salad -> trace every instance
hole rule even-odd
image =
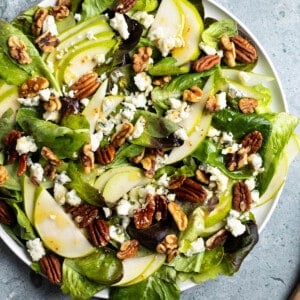
[[[271,108],[273,96],[269,87],[274,77],[254,72],[261,57],[255,43],[230,19],[216,19],[206,14],[202,1],[172,0],[104,0],[58,0],[32,7],[10,22],[0,20],[0,219],[3,229],[24,249],[32,261],[31,268],[47,277],[51,283],[60,285],[62,292],[76,299],[88,299],[108,288],[110,299],[180,299],[180,283],[189,280],[197,284],[221,275],[233,275],[258,241],[259,235],[254,210],[275,198],[284,183],[288,166],[300,150],[300,142],[294,131],[300,119],[285,112],[274,112]]]

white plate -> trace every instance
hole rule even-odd
[[[272,109],[276,112],[287,111],[287,106],[284,94],[278,76],[270,59],[264,49],[243,23],[220,5],[211,0],[205,0],[203,1],[205,12],[205,17],[211,17],[217,19],[231,18],[237,22],[243,31],[247,33],[257,47],[259,58],[258,63],[254,70],[254,72],[272,76],[276,79],[266,84],[265,85],[271,89],[273,102],[272,103]],[[270,218],[276,206],[281,193],[280,191],[275,199],[260,207],[256,208],[252,211],[255,215],[259,230],[261,232]],[[31,260],[25,249],[21,247],[5,232],[0,225],[0,236],[9,248],[24,262],[30,267]],[[182,291],[197,285],[190,281],[180,283],[180,288]],[[40,5],[43,6],[54,5],[57,0],[43,0]],[[95,296],[103,298],[108,298],[108,290],[103,290]]]

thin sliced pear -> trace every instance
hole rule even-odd
[[[285,152],[287,156],[288,161],[288,165],[290,165],[292,162],[297,156],[300,152],[300,140],[299,136],[297,136],[294,132],[291,137],[286,147]]]
[[[17,101],[18,97],[18,90],[17,86],[11,85],[5,84],[7,83],[2,82],[0,89],[0,116],[1,118],[2,114],[10,108],[13,109],[14,113],[20,107],[20,103]]]
[[[32,182],[28,176],[24,175],[21,178],[21,186],[23,199],[24,203],[24,207],[25,213],[31,223],[33,224],[33,215],[34,211],[35,199],[36,185],[32,183]]]
[[[123,274],[124,274],[122,278],[118,283],[114,284],[114,286],[123,286],[134,280],[143,274],[152,263],[155,260],[156,256],[155,254],[151,254],[153,255],[149,255],[141,257],[135,257],[123,260],[122,262],[123,264]]]
[[[185,17],[183,11],[181,7],[176,0],[162,0],[156,14],[154,21],[151,26],[149,31],[148,36],[152,36],[157,30],[161,30],[162,27],[164,32],[163,32],[165,37],[175,37],[182,38],[183,30],[185,21]]]
[[[107,205],[110,206],[114,206],[119,199],[133,188],[137,186],[144,185],[148,183],[150,179],[144,176],[142,170],[138,169],[119,173],[111,177],[104,186],[102,194],[104,198]]]
[[[94,187],[98,189],[101,193],[102,192],[104,187],[110,178],[117,174],[119,174],[125,172],[129,172],[133,171],[134,172],[140,169],[136,168],[138,167],[128,166],[122,166],[120,167],[111,169],[107,171],[100,175],[97,179],[94,184]]]
[[[197,9],[189,2],[185,0],[175,0],[180,6],[183,11],[185,17],[185,21],[182,35],[185,43],[184,47],[172,49],[172,55],[177,61],[176,65],[181,65],[193,60],[197,58],[200,52],[199,48],[199,44],[202,31],[203,31],[204,27],[203,21]]]
[[[47,190],[42,188],[37,189],[34,211],[33,215],[34,225],[39,235],[45,246],[54,252],[63,257],[73,258],[85,256],[93,252],[95,249],[76,225],[69,214],[65,213],[64,209],[58,204]]]
[[[96,92],[93,96],[91,100],[85,108],[82,113],[86,117],[90,124],[90,131],[91,135],[95,130],[96,124],[100,116],[100,110],[101,104],[105,96],[107,88],[108,82],[108,80],[105,80],[100,86]]]
[[[164,263],[166,259],[166,255],[160,254],[156,254],[154,260],[148,266],[141,274],[131,281],[126,283],[123,283],[122,286],[127,286],[135,284],[142,281],[146,279],[159,269]]]

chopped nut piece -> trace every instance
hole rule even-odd
[[[226,162],[226,167],[227,167],[229,171],[233,171],[238,170],[245,166],[248,162],[247,160],[248,156],[248,150],[245,148],[241,148],[241,149],[234,153],[230,153],[227,155]]]
[[[247,40],[241,36],[239,35],[237,35],[232,38],[231,39],[235,46],[236,58],[236,60],[241,62],[244,63],[252,63],[256,61],[258,56],[255,47]]]
[[[57,20],[61,20],[69,16],[70,11],[69,10],[67,6],[63,5],[58,5],[60,6],[54,6],[50,8],[50,14]]]
[[[258,105],[258,101],[256,99],[252,98],[241,98],[238,103],[238,105],[240,109],[243,113],[248,114],[253,113],[255,109]]]
[[[10,56],[18,62],[18,63],[23,64],[30,64],[32,61],[32,59],[27,52],[27,47],[25,43],[22,40],[15,36],[10,36],[8,40],[8,44]]]
[[[184,90],[183,95],[183,100],[189,102],[195,103],[200,101],[201,100],[203,95],[203,91],[198,87],[196,86],[192,86],[190,89]]]
[[[54,165],[50,164],[48,164],[48,165],[44,167],[44,172],[45,178],[46,176],[49,180],[53,181],[55,179],[56,173],[56,167]]]
[[[72,206],[67,209],[67,212],[71,214],[76,223],[78,224],[79,228],[85,228],[90,224],[98,217],[99,213],[98,208],[94,206],[87,204],[82,204],[78,206]]]
[[[173,77],[169,76],[165,75],[167,76],[157,77],[152,81],[153,86],[154,85],[157,86],[161,86],[165,84],[170,82],[172,78]]]
[[[111,144],[116,148],[118,148],[124,144],[126,140],[132,133],[134,129],[134,126],[130,123],[127,122],[123,124],[119,131],[114,134],[111,139]]]
[[[34,36],[38,36],[41,34],[43,26],[43,24],[45,20],[48,15],[48,11],[47,9],[43,7],[39,7],[35,12],[34,16],[33,17],[33,22],[31,28],[31,30]]]
[[[242,141],[242,147],[246,149],[247,149],[248,156],[249,155],[256,153],[259,151],[262,145],[263,141],[263,136],[261,132],[256,130],[247,134]]]
[[[65,6],[69,8],[69,10],[72,6],[72,1],[70,0],[57,0],[57,1],[56,5],[59,6]]]
[[[7,161],[10,165],[10,163],[14,163],[19,157],[19,155],[16,149],[17,140],[21,137],[21,132],[16,130],[13,130],[9,132],[4,136],[3,140],[5,152],[7,155]]]
[[[49,101],[45,101],[43,105],[44,109],[49,112],[52,112],[61,110],[62,106],[61,102],[59,98],[59,97],[54,96],[50,96],[50,97]]]
[[[100,146],[96,151],[95,154],[95,160],[96,162],[101,164],[104,165],[110,164],[114,159],[115,158],[116,150],[114,146],[110,144],[107,145],[103,147]]]
[[[199,72],[207,71],[211,69],[215,66],[219,64],[220,64],[220,57],[217,55],[207,55],[200,58],[193,63],[193,67],[194,71]]]
[[[176,224],[179,231],[184,231],[187,227],[188,223],[188,219],[187,216],[182,209],[180,205],[173,201],[168,203],[168,210],[172,216]]]
[[[136,0],[118,0],[116,4],[116,12],[123,14],[127,13],[127,12],[133,8],[136,3]]]
[[[41,50],[45,53],[49,53],[53,51],[55,47],[59,44],[59,42],[58,38],[49,31],[46,31],[38,37],[35,41],[35,42],[40,49]]]
[[[122,244],[119,251],[117,253],[117,257],[122,260],[125,259],[133,257],[136,255],[139,247],[139,243],[138,240],[132,239],[133,240],[128,240],[123,243]]]
[[[134,164],[138,164],[141,163],[141,162],[145,155],[145,151],[144,149],[141,153],[131,158],[130,157],[130,161],[134,163]]]
[[[85,173],[90,173],[94,168],[94,163],[95,157],[94,153],[91,149],[91,145],[89,144],[83,146],[81,157],[81,162],[83,169]]]
[[[228,235],[228,231],[226,229],[222,229],[218,231],[206,240],[205,244],[206,248],[210,249],[210,250],[215,248],[216,247],[220,245],[226,240]]]
[[[0,223],[7,225],[11,225],[15,223],[16,220],[14,212],[10,206],[3,200],[0,200]]]
[[[169,189],[174,190],[180,188],[183,184],[186,178],[187,177],[181,176],[175,176],[177,177],[172,177],[169,183]]]
[[[236,64],[236,57],[235,46],[234,44],[226,34],[222,36],[220,40],[221,48],[222,48],[224,53],[224,57],[223,59],[226,64],[230,67],[234,67]]]
[[[41,150],[41,156],[49,162],[50,162],[50,164],[54,166],[58,166],[62,164],[62,162],[51,149],[45,146],[43,146]]]
[[[203,171],[199,169],[197,169],[195,174],[197,181],[199,181],[201,183],[208,185],[210,183],[209,176]]]
[[[27,154],[23,154],[19,156],[18,166],[17,175],[19,176],[23,175],[26,171],[27,167]]]
[[[0,185],[4,184],[8,179],[9,177],[8,172],[5,166],[0,165]]]
[[[251,193],[247,185],[243,182],[238,182],[234,184],[233,189],[233,208],[238,211],[243,211],[241,212],[247,211],[251,209],[252,200]]]
[[[147,67],[149,62],[149,58],[151,57],[152,53],[152,48],[150,47],[141,47],[138,49],[138,53],[134,54],[133,57],[133,70],[137,73],[143,72]]]
[[[34,77],[27,80],[27,81],[20,86],[19,91],[20,96],[24,98],[32,98],[38,95],[39,91],[45,89],[49,87],[49,82],[46,78],[42,77]]]
[[[167,256],[167,261],[168,263],[172,261],[178,254],[178,240],[176,235],[174,234],[170,234],[166,236],[162,242],[157,245],[156,250],[159,253],[166,254]]]
[[[136,228],[139,229],[143,229],[147,228],[152,224],[155,211],[155,200],[153,195],[148,194],[147,197],[147,202],[145,207],[136,210],[133,217],[134,217],[134,223]]]
[[[141,160],[141,164],[144,170],[144,172],[145,176],[149,178],[153,178],[155,174],[156,157],[157,156],[150,154],[146,156]]]
[[[166,197],[162,195],[158,195],[158,194],[154,196],[155,202],[155,219],[156,221],[165,220],[167,219],[168,211],[168,206]]]
[[[217,101],[216,97],[213,95],[211,95],[207,100],[206,105],[205,107],[208,112],[210,113],[214,113],[219,111],[220,110],[220,106]]]
[[[90,239],[93,245],[97,247],[102,246],[106,246],[110,240],[109,231],[109,227],[107,223],[104,220],[98,219],[88,225],[87,229],[89,236]]]
[[[100,83],[98,80],[98,74],[95,72],[90,72],[80,77],[77,82],[70,86],[70,90],[73,90],[75,98],[80,99],[87,98],[93,95],[96,91],[100,85]]]
[[[45,255],[41,258],[39,262],[40,262],[42,272],[46,275],[50,282],[54,284],[60,284],[62,280],[62,273],[61,264],[58,257],[54,254],[53,253]]]

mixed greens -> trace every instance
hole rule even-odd
[[[0,221],[7,232],[31,257],[33,270],[45,274],[53,284],[60,284],[62,292],[76,299],[88,299],[107,288],[111,299],[180,299],[180,283],[189,280],[198,283],[224,275],[232,275],[238,271],[243,260],[258,241],[258,230],[253,209],[275,198],[285,180],[288,165],[300,149],[299,138],[293,133],[300,120],[286,112],[272,112],[271,76],[254,73],[255,68],[260,59],[258,50],[249,38],[240,33],[236,22],[230,19],[218,20],[206,15],[202,1],[172,0],[101,1],[93,0],[59,0],[51,5],[45,1],[42,6],[34,6],[17,17],[10,23],[0,20]]]

